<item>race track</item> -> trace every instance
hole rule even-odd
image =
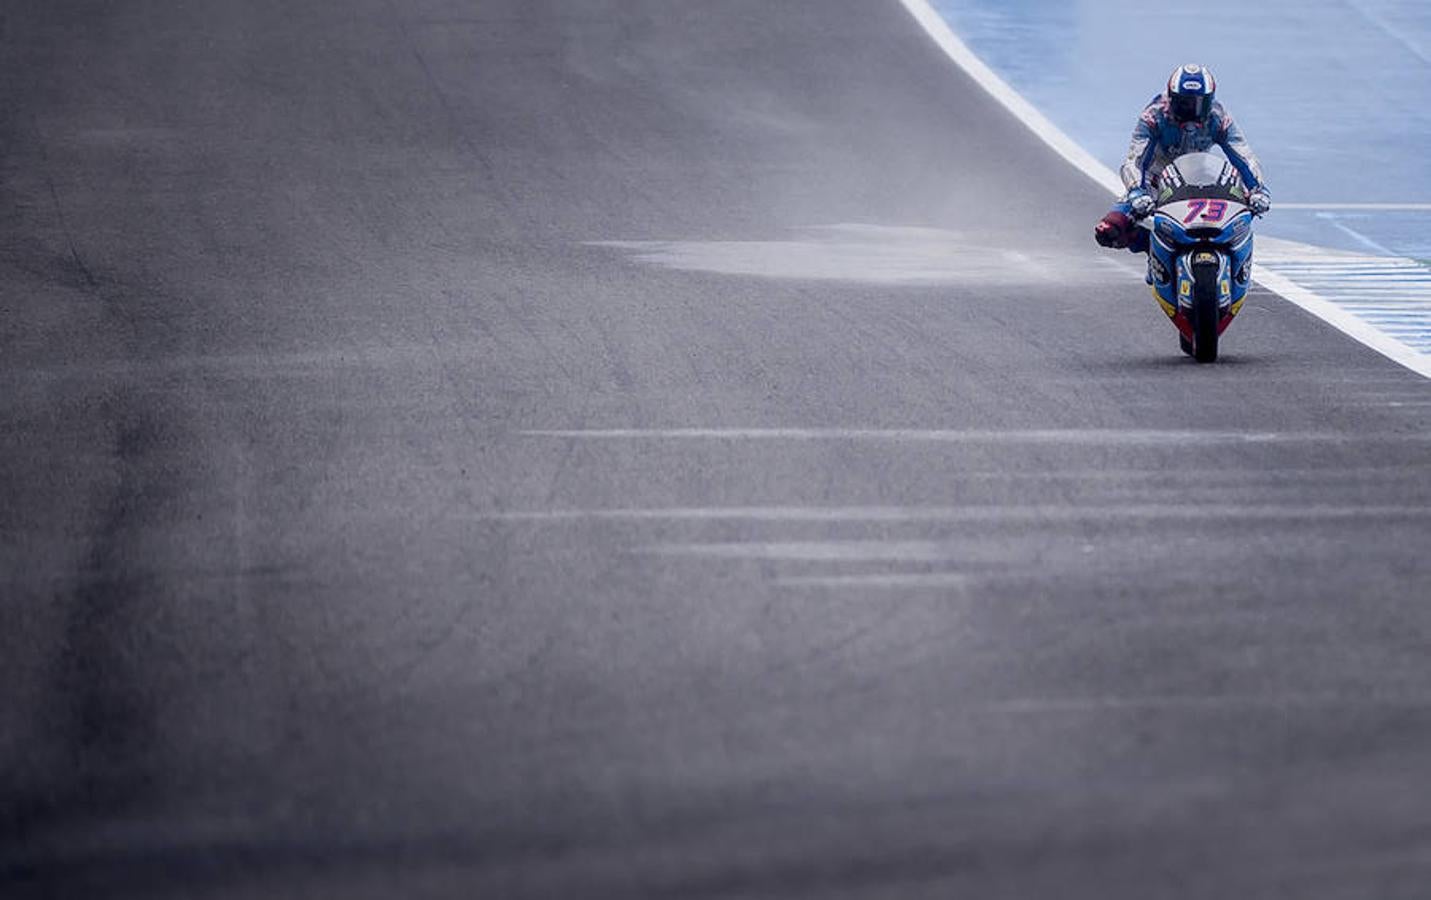
[[[0,545],[0,895],[8,897],[297,897],[1424,898],[1431,862],[1431,386],[1270,293],[1252,293],[1215,367],[1186,361],[1131,256],[1098,250],[1090,234],[1107,198],[960,73],[895,0],[244,0],[8,0],[0,21]]]

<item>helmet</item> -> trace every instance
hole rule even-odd
[[[1167,83],[1166,93],[1169,103],[1169,109],[1175,121],[1179,123],[1193,122],[1204,123],[1211,112],[1215,94],[1216,82],[1210,70],[1198,64],[1191,63],[1179,67],[1172,72]]]

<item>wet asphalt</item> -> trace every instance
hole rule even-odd
[[[0,893],[7,897],[736,897],[1425,897],[1431,839],[1431,386],[1271,294],[1254,291],[1213,367],[1186,361],[1134,265],[1090,241],[1107,198],[1033,138],[946,59],[897,3],[476,0],[288,2],[10,0],[0,23],[0,536]]]

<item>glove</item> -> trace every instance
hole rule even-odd
[[[1135,219],[1144,218],[1152,212],[1155,204],[1152,197],[1143,188],[1134,188],[1128,192],[1126,199]]]
[[[1265,189],[1259,188],[1252,191],[1249,197],[1248,205],[1254,214],[1259,215],[1264,214],[1270,210],[1271,204],[1270,194]]]

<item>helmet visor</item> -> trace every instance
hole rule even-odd
[[[1170,96],[1170,111],[1177,122],[1204,121],[1210,113],[1212,104],[1212,97],[1204,94],[1181,93]]]

